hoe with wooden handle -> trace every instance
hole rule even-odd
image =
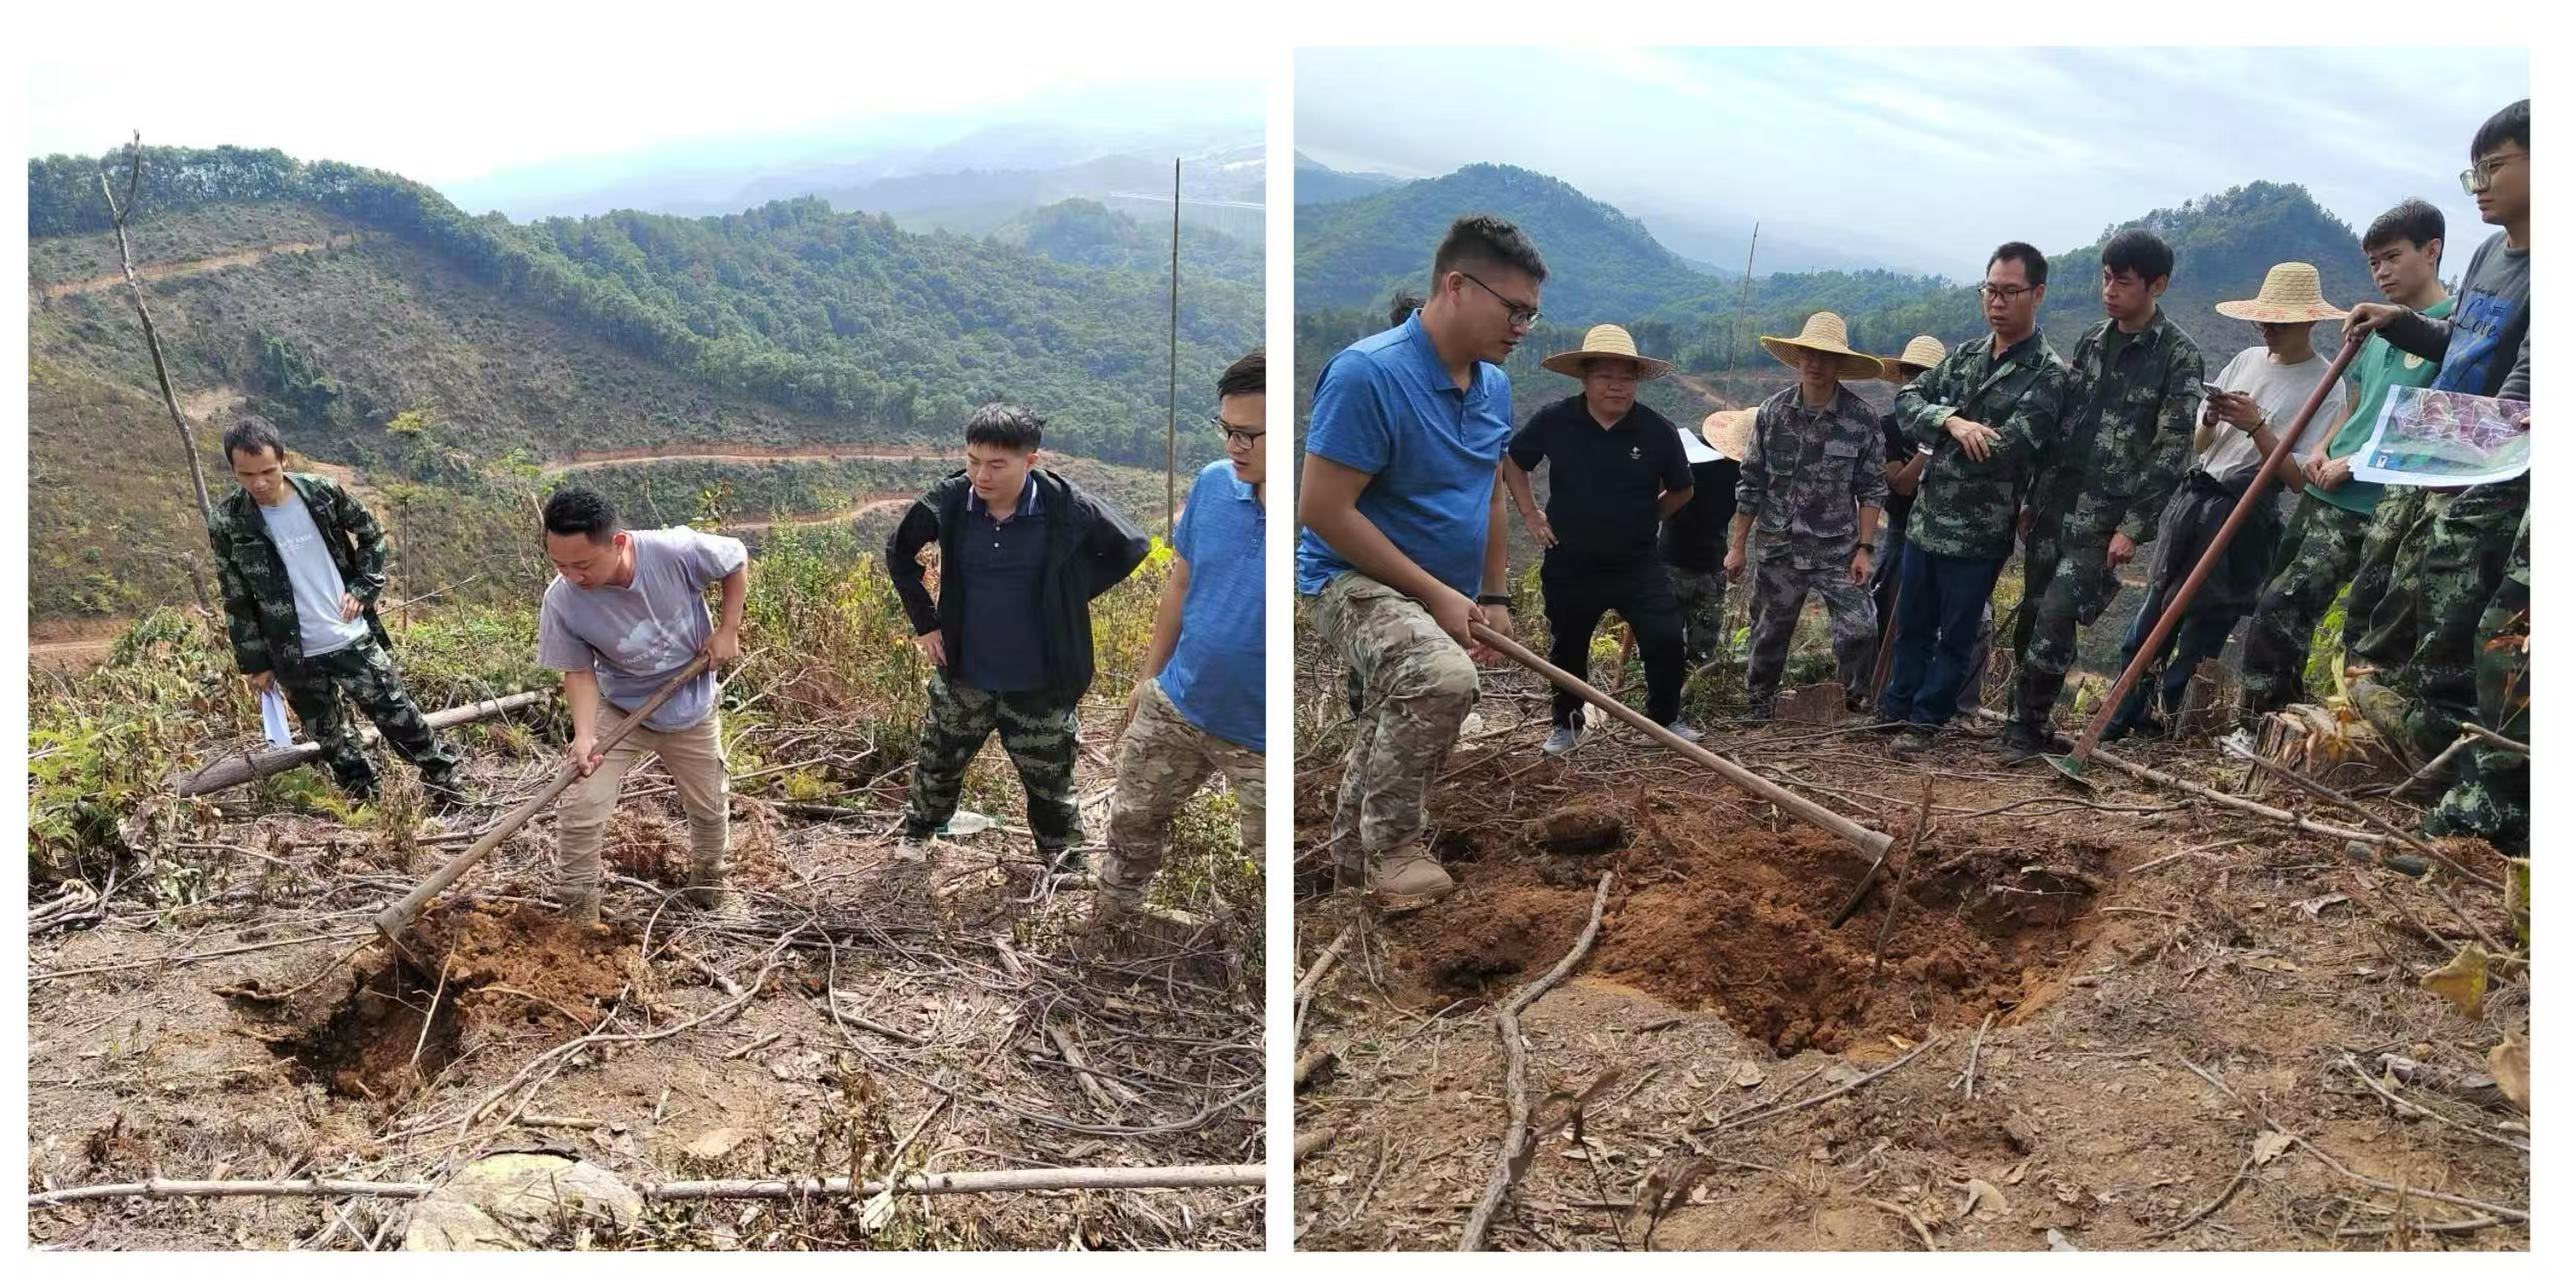
[[[406,928],[435,896],[447,888],[464,872],[553,803],[573,782],[583,779],[573,768],[565,766],[535,797],[512,810],[467,849],[451,859],[401,899],[375,916],[374,925],[383,937],[395,944]],[[677,692],[711,665],[711,658],[707,652],[699,654],[599,741],[595,752],[598,758],[609,752]]]
[[[2080,733],[2070,755],[2050,758],[2061,777],[2078,786],[2092,788],[2086,765],[2101,733],[2177,627],[2195,596],[2205,585],[2234,537],[2275,479],[2279,460],[2289,455],[2361,345],[2361,337],[2347,338],[2338,354],[2292,420],[2271,458],[2265,461],[2150,630],[2148,636],[2123,671],[2090,724]]]
[[[1863,827],[1716,754],[1682,738],[1585,682],[1541,659],[1510,638],[1476,623],[1470,631],[1476,641],[1497,651],[1553,683],[1564,688],[1675,751],[1699,763],[1740,788],[1798,818],[1841,837],[1877,863],[1892,844],[1892,836]]]

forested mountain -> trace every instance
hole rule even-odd
[[[697,509],[706,476],[732,490],[712,506],[728,518],[800,517],[912,489],[919,469],[945,468],[967,411],[988,398],[1018,399],[1050,416],[1050,444],[1158,524],[1169,316],[1166,263],[1141,250],[1144,226],[1073,209],[1045,220],[1042,247],[901,230],[890,220],[797,200],[707,220],[632,214],[517,224],[465,216],[430,189],[386,173],[256,151],[152,150],[131,232],[176,384],[196,422],[215,491],[228,490],[212,437],[237,410],[270,416],[305,455],[357,469],[409,535],[404,588],[429,589],[468,578],[492,556],[524,557],[526,504],[572,455],[601,451],[681,453],[685,466],[615,470],[611,482],[661,512]],[[187,594],[181,556],[200,540],[178,452],[120,276],[90,158],[55,157],[30,163],[30,557],[38,614],[121,612]],[[1181,377],[1184,472],[1221,454],[1207,422],[1221,366],[1260,340],[1259,256],[1183,231]],[[817,462],[748,460],[731,453],[840,453]]]
[[[1921,331],[1955,342],[1983,331],[1971,282],[1879,270],[1778,274],[1747,280],[1701,271],[1654,240],[1640,223],[1550,177],[1507,166],[1473,165],[1446,176],[1299,212],[1296,292],[1301,356],[1318,364],[1342,333],[1379,327],[1393,289],[1422,286],[1430,253],[1450,220],[1467,212],[1495,212],[1521,223],[1538,245],[1554,274],[1543,292],[1547,319],[1518,355],[1535,357],[1572,346],[1590,323],[1626,323],[1643,349],[1694,370],[1777,370],[1755,339],[1762,333],[1791,333],[1812,310],[1835,310],[1849,318],[1850,339],[1864,349],[1890,354]],[[2217,316],[2213,302],[2255,295],[2264,271],[2277,261],[2304,260],[2319,266],[2327,298],[2342,306],[2373,296],[2354,229],[2318,206],[2302,187],[2259,182],[2125,220],[2157,231],[2177,250],[2178,266],[2164,306],[2216,363],[2259,341],[2252,326]],[[2099,239],[2051,254],[2050,292],[2041,323],[2063,346],[2102,317],[2098,292]],[[1996,240],[1984,237],[1979,250],[1983,265]],[[2319,343],[2330,352],[2337,339],[2329,327]]]
[[[1018,244],[1044,256],[1072,265],[1136,271],[1167,269],[1171,247],[1171,226],[1165,221],[1139,221],[1092,200],[1074,199],[1043,207],[994,231],[993,238]],[[1215,277],[1259,287],[1265,271],[1265,251],[1262,242],[1241,240],[1213,229],[1185,224],[1179,238],[1184,289],[1194,278]]]
[[[1344,171],[1333,169],[1299,152],[1294,157],[1294,202],[1300,209],[1307,205],[1328,203],[1362,197],[1403,184],[1404,180],[1380,173]]]

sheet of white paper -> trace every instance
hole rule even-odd
[[[1685,450],[1685,458],[1690,465],[1711,463],[1723,459],[1724,455],[1702,440],[1692,428],[1678,427],[1678,433]]]
[[[270,687],[261,694],[260,701],[266,737],[270,744],[279,748],[291,745],[293,740],[286,716],[285,701],[279,690]]]

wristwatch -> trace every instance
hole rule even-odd
[[[1858,541],[1854,547],[1856,550],[1867,551],[1872,551],[1876,549],[1874,543]]]
[[[1508,608],[1511,604],[1511,596],[1504,594],[1487,594],[1476,596],[1475,603],[1480,606],[1488,607],[1495,606]]]

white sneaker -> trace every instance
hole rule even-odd
[[[1670,733],[1689,743],[1700,743],[1702,734],[1683,720],[1679,719],[1665,726]]]
[[[1579,734],[1577,729],[1567,726],[1556,726],[1541,747],[1544,753],[1553,756],[1559,756],[1568,752],[1576,747]]]
[[[920,863],[929,859],[929,841],[908,837],[900,839],[892,853],[893,859],[903,862]]]

